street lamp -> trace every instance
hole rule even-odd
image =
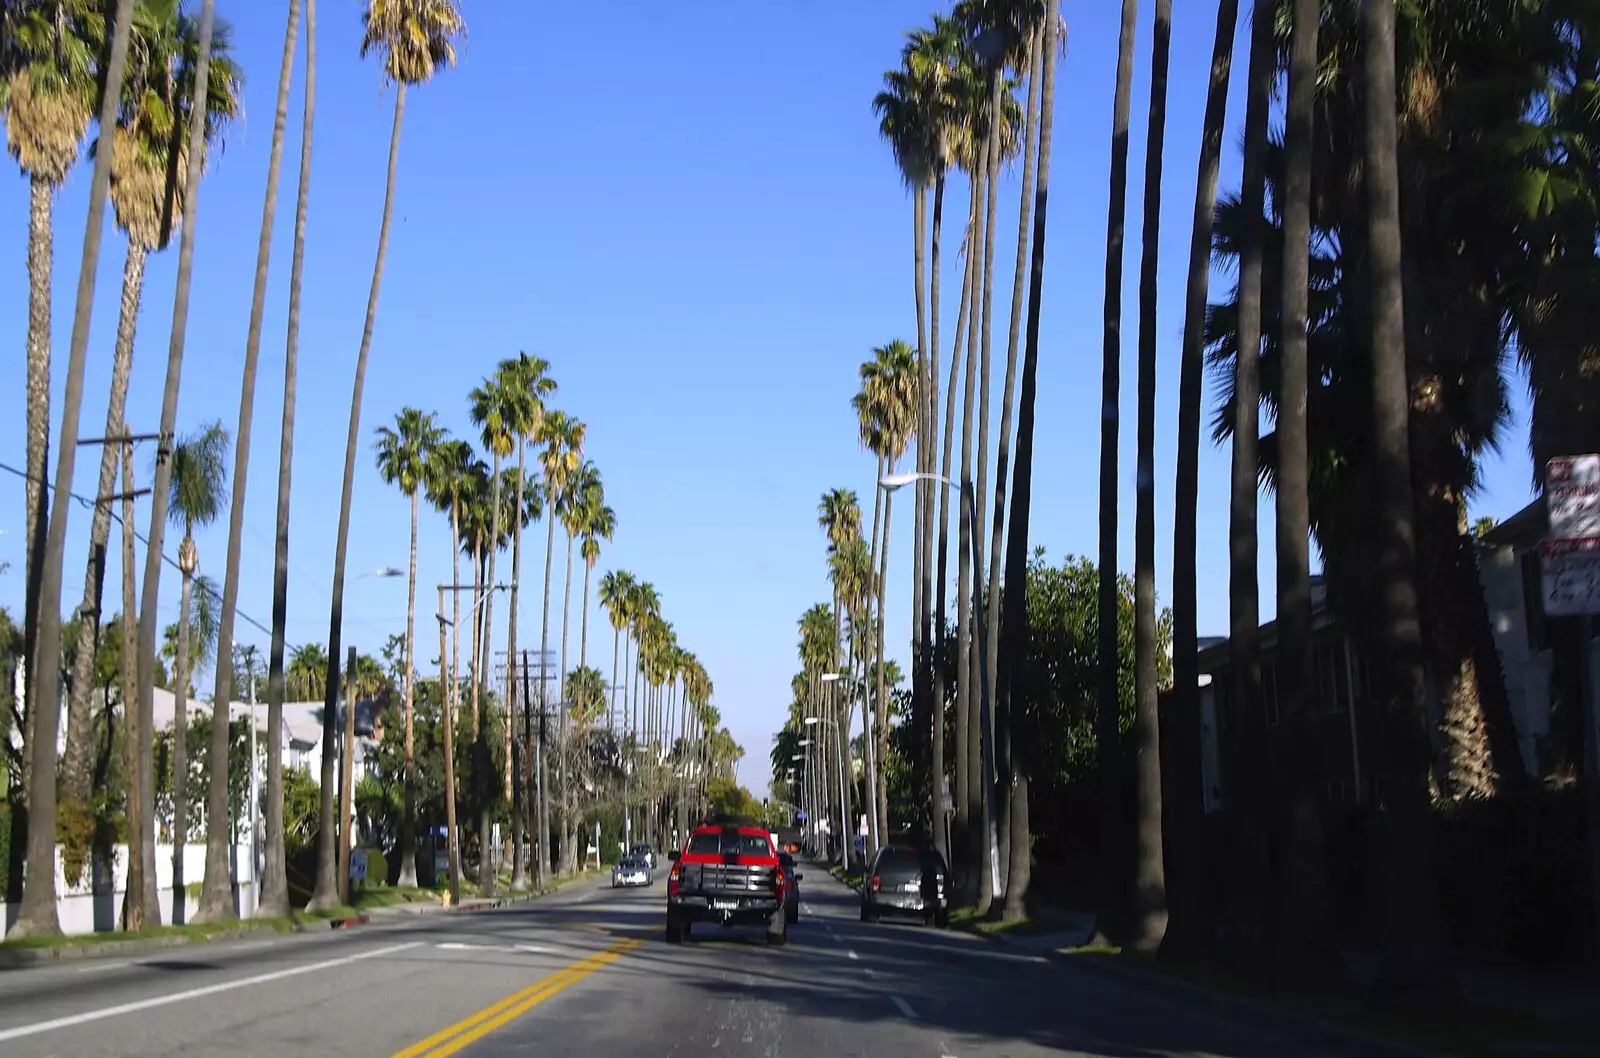
[[[848,865],[848,843],[850,838],[848,823],[848,808],[846,802],[846,790],[844,774],[844,762],[841,756],[837,767],[839,791],[840,834],[839,838],[841,864]],[[813,716],[804,717],[804,725],[811,726],[820,724],[833,728],[836,736],[836,742],[842,754],[842,739],[839,725],[831,719]]]
[[[981,733],[980,737],[988,835],[988,855],[993,895],[998,896],[1001,892],[994,750],[991,726],[991,705],[988,692],[988,665],[987,650],[980,648],[977,652],[979,659]],[[976,505],[970,482],[957,483],[942,475],[922,472],[906,472],[885,476],[880,481],[880,486],[891,492],[920,480],[936,482],[958,491],[968,505],[971,525],[978,525]],[[977,626],[977,643],[987,643],[987,623],[982,590],[977,586],[983,583],[983,567],[977,534],[969,534],[974,572],[973,592]]]

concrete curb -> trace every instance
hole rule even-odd
[[[1228,994],[1193,982],[1176,979],[1108,955],[1073,955],[1055,951],[1035,952],[1056,965],[1132,985],[1190,1009],[1197,1009],[1222,1019],[1314,1041],[1321,1045],[1345,1048],[1354,1053],[1377,1058],[1447,1058],[1440,1052],[1383,1037],[1314,1015],[1287,1010],[1267,1002]],[[1027,948],[1003,936],[973,929],[962,930],[1013,952],[1029,952]]]

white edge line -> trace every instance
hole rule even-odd
[[[76,972],[82,974],[98,972],[124,968],[133,964],[131,960],[126,960],[117,962],[103,963],[78,968]]]
[[[353,955],[290,968],[100,1009],[0,1031],[0,1042],[17,1039],[215,994],[348,964],[421,946],[421,942],[409,942],[372,950]]]
[[[852,960],[859,960],[858,954],[853,950],[849,950],[847,953],[849,958]]]
[[[912,1020],[919,1020],[918,1016],[914,1010],[907,1001],[898,996],[890,996],[891,1000],[904,1016]]]

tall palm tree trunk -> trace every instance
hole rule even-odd
[[[27,828],[27,862],[53,865],[56,845],[56,753],[60,719],[59,664],[61,649],[60,608],[65,541],[76,453],[78,425],[111,154],[110,150],[97,153],[94,161],[63,403],[55,486],[56,502],[50,505],[41,563],[28,574],[38,585],[31,617],[37,630],[28,659],[32,681],[27,694],[30,731],[27,805],[31,818],[46,822]],[[54,869],[30,871],[25,878],[20,912],[8,935],[11,939],[60,933]],[[99,117],[102,129],[114,126],[122,86],[133,0],[119,0]],[[209,41],[209,2],[201,29],[202,60]],[[42,470],[43,448],[38,451]]]
[[[70,692],[60,788],[62,803],[75,812],[87,813],[93,794],[93,756],[92,709],[95,649],[102,620],[101,608],[106,551],[109,538],[111,506],[107,499],[115,487],[120,446],[108,440],[102,443],[96,499],[91,525],[90,543]],[[126,401],[143,278],[148,251],[137,239],[130,238],[125,259],[120,311],[104,437],[111,438],[124,429]]]
[[[614,641],[612,674],[608,691],[608,702],[607,721],[608,729],[615,732],[616,728],[618,701],[618,689],[617,682],[619,671],[619,660],[621,644],[621,628],[614,628]]]
[[[1098,687],[1096,725],[1100,807],[1101,911],[1110,918],[1118,918],[1122,909],[1121,861],[1122,795],[1120,773],[1118,616],[1120,596],[1117,565],[1118,499],[1118,456],[1122,298],[1122,265],[1125,239],[1129,133],[1133,63],[1138,0],[1123,0],[1114,100],[1104,292],[1100,470],[1097,641]]]
[[[262,885],[257,917],[286,917],[289,911],[284,833],[283,752],[284,653],[286,636],[288,552],[300,302],[312,156],[315,94],[315,0],[305,0],[306,42],[306,83],[287,324],[273,583],[273,608],[269,668],[267,726],[267,795]],[[285,47],[293,49],[300,0],[291,0]]]
[[[947,861],[959,879],[965,876],[970,849],[967,839],[970,826],[969,812],[967,723],[968,695],[965,680],[967,653],[958,647],[955,652],[956,707],[953,728],[955,738],[953,798],[954,816],[951,838],[952,849],[946,850]],[[973,271],[971,255],[966,253],[955,338],[952,347],[946,396],[940,475],[951,481],[957,383],[963,363],[962,349],[969,317]],[[942,707],[946,692],[944,681],[946,659],[950,657],[948,623],[945,616],[949,550],[948,526],[951,489],[940,488],[939,509],[937,599],[938,662],[935,667],[935,697]],[[958,631],[964,626],[958,615],[967,604],[968,573],[959,576],[957,588]],[[972,232],[977,199],[974,182],[969,201],[965,232]],[[970,554],[964,546],[957,557],[958,568],[964,568]],[[958,521],[966,518],[965,504],[957,498]],[[941,723],[939,737],[944,739]]]
[[[491,514],[482,620],[478,641],[479,646],[478,665],[474,670],[474,750],[482,743],[480,758],[484,768],[492,766],[487,740],[478,724],[478,697],[480,684],[486,688],[493,677],[492,618],[497,558],[500,547],[501,482],[500,478],[501,456],[497,450],[492,457]],[[491,820],[490,805],[486,802],[479,804],[480,892],[487,897],[494,892],[495,872],[491,846]],[[492,788],[490,776],[479,776],[484,792]],[[508,655],[508,675],[511,670],[511,661]],[[511,766],[508,752],[505,767]],[[511,732],[508,721],[505,734]]]
[[[979,672],[973,648],[973,599],[981,572],[972,567],[972,541],[982,535],[970,505],[960,500],[959,566],[958,643],[958,694],[964,686],[966,759],[967,850],[970,869],[964,900],[978,903],[981,866],[985,861],[985,791],[982,776],[981,710],[976,702],[982,690],[975,685]],[[963,393],[963,413],[960,487],[963,492],[973,488],[973,443],[976,420],[977,375],[980,362],[981,313],[984,279],[982,250],[984,239],[984,197],[988,182],[986,153],[972,177],[973,211],[968,244],[971,289]]]
[[[1169,67],[1172,0],[1156,0],[1145,178],[1137,394],[1135,569],[1135,657],[1137,830],[1133,896],[1134,912],[1132,942],[1136,950],[1150,956],[1158,951],[1165,934],[1167,919],[1162,823],[1162,802],[1155,596],[1155,541],[1154,452],[1157,370],[1157,314],[1161,192]]]
[[[40,174],[30,176],[28,265],[29,277],[29,316],[26,343],[26,383],[25,574],[24,657],[34,659],[37,633],[37,602],[43,568],[49,506],[44,487],[47,483],[50,430],[51,325],[53,266],[53,220],[54,186]],[[24,815],[14,802],[12,810],[11,864],[8,873],[7,900],[21,900],[22,860],[25,849]],[[24,745],[33,746],[32,725],[35,711],[27,706],[33,696],[25,693]],[[25,674],[26,687],[31,691],[35,673],[30,664]]]
[[[1259,647],[1258,523],[1258,451],[1263,252],[1261,223],[1245,225],[1239,255],[1239,351],[1235,361],[1230,498],[1229,557],[1229,669],[1234,674],[1230,715],[1234,718],[1239,760],[1246,762],[1234,777],[1229,859],[1233,867],[1230,889],[1235,896],[1227,914],[1246,946],[1260,934],[1261,915],[1269,900],[1265,831],[1258,806],[1266,800],[1258,763],[1264,755],[1264,716]],[[1253,10],[1241,181],[1241,206],[1246,217],[1263,218],[1269,117],[1276,62],[1275,4],[1256,2]]]
[[[1023,174],[1009,324],[1006,371],[1003,386],[996,466],[988,577],[989,619],[986,628],[990,698],[995,708],[995,742],[1000,780],[998,788],[1002,870],[1009,871],[1012,753],[1008,685],[1000,680],[1001,580],[1014,396],[1028,260],[1028,244],[1035,173],[1040,81],[1039,29],[1030,33]]]
[[[514,736],[517,706],[525,712],[529,704],[520,697],[522,689],[515,674],[518,670],[517,634],[526,468],[526,441],[518,437],[518,464],[510,598],[508,611],[507,684],[507,704],[505,742],[505,795],[512,804],[512,876],[510,886],[513,892],[527,888],[527,874],[523,851],[525,836],[524,803],[521,797],[521,755]]]
[[[1173,757],[1180,790],[1200,790],[1201,706],[1199,688],[1197,582],[1198,465],[1203,397],[1204,333],[1219,169],[1238,16],[1238,0],[1219,0],[1199,157],[1186,286],[1184,327],[1180,366],[1176,482],[1173,539],[1173,617],[1174,729],[1179,743]],[[1170,890],[1172,914],[1163,948],[1202,942],[1206,906],[1203,861],[1205,856],[1198,797],[1177,797],[1172,809],[1180,842],[1175,858],[1177,882]]]
[[[410,492],[410,530],[408,574],[408,603],[405,648],[406,663],[404,716],[405,728],[405,753],[403,783],[403,812],[400,831],[400,866],[396,884],[407,889],[417,885],[415,858],[415,758],[414,723],[415,643],[415,620],[419,510],[417,488]]]
[[[585,560],[585,568],[580,615],[580,668],[587,668],[586,656],[587,652],[587,635],[591,578],[593,566]]]
[[[123,915],[124,928],[133,931],[160,924],[160,916],[153,853],[148,857],[142,854],[147,845],[153,850],[154,838],[153,799],[148,788],[151,778],[142,765],[146,746],[153,738],[136,707],[129,706],[137,701],[136,671],[132,665],[122,667],[122,694],[126,718],[124,735],[126,772],[128,845],[130,852]],[[123,489],[122,508],[122,594],[124,618],[121,628],[121,647],[125,656],[136,647],[136,631],[127,616],[135,607],[132,571],[135,561],[133,520],[132,445],[126,442],[116,446],[121,456]],[[119,432],[127,432],[125,423]]]
[[[324,775],[330,779],[327,748],[340,744],[335,718],[340,686],[339,655],[341,644],[343,596],[356,456],[358,446],[362,396],[392,218],[400,137],[403,125],[406,85],[402,80],[396,85],[396,99],[387,166],[385,195],[377,249],[354,378],[331,593],[328,678],[324,698]],[[308,907],[313,911],[336,906],[339,898],[338,859],[334,830],[337,813],[338,792],[331,781],[323,784],[316,884]],[[347,824],[340,824],[339,831],[347,830]],[[340,840],[348,840],[348,836],[341,833]],[[238,442],[243,450],[243,435]]]
[[[556,518],[554,507],[546,494],[547,546],[545,560],[542,615],[541,619],[540,684],[538,699],[540,711],[540,745],[541,769],[545,750],[544,730],[547,711],[547,660],[549,656],[549,629],[554,538]],[[551,792],[547,788],[538,803],[539,829],[538,845],[540,858],[539,871],[540,885],[556,868],[553,843],[550,839],[551,835],[548,802]]]
[[[883,532],[880,539],[879,574],[877,589],[877,603],[879,618],[876,628],[876,642],[875,653],[878,660],[876,683],[875,726],[870,730],[875,749],[874,762],[874,785],[880,838],[886,841],[890,839],[886,773],[884,769],[876,766],[876,761],[886,761],[888,754],[888,689],[886,677],[885,642],[885,602],[893,493],[879,488],[883,495]],[[889,459],[886,470],[890,474],[894,473],[894,459]]]
[[[1001,657],[1009,657],[1008,717],[1013,745],[1009,826],[1011,837],[1003,918],[1014,921],[1024,916],[1031,877],[1031,826],[1028,783],[1034,759],[1026,749],[1018,753],[1015,747],[1027,747],[1033,720],[1023,681],[1028,628],[1027,569],[1038,353],[1055,86],[1059,0],[1049,0],[1039,43],[1041,58],[1037,169],[1026,339],[1021,387],[1019,395],[1014,482],[1011,497],[1011,526],[1007,544],[1006,583],[1012,586],[1002,601],[1002,627],[1006,645]]]
[[[181,924],[185,921],[187,897],[184,863],[188,829],[187,777],[189,773],[187,754],[187,720],[191,649],[190,618],[192,602],[193,572],[185,572],[182,580],[173,689],[174,707],[171,766],[172,830],[172,924]],[[187,530],[184,538],[189,541],[190,534]]]
[[[876,726],[874,722],[870,690],[864,687],[862,696],[863,740],[867,758],[867,796],[864,801],[868,807],[870,848],[869,856],[875,854],[882,840],[882,821],[877,810]],[[881,567],[878,559],[881,546],[880,532],[885,491],[880,483],[885,474],[885,458],[879,453],[873,489],[874,494],[872,535],[869,552],[870,560],[869,569],[876,570]],[[866,609],[870,622],[874,600],[869,597]],[[883,617],[880,602],[875,618],[880,625]],[[867,647],[869,654],[872,648],[870,642]]]
[[[1320,0],[1294,0],[1287,110],[1284,138],[1285,190],[1282,208],[1284,241],[1279,394],[1276,424],[1278,454],[1275,487],[1277,578],[1276,688],[1287,745],[1268,755],[1283,859],[1272,928],[1280,955],[1323,964],[1333,949],[1326,942],[1329,929],[1320,806],[1322,785],[1314,745],[1312,696],[1315,692],[1309,557],[1308,374],[1307,336],[1314,116]],[[1285,757],[1306,750],[1292,769],[1284,767]],[[1292,900],[1283,895],[1286,887],[1295,889]]]
[[[945,832],[941,793],[944,776],[944,702],[940,674],[943,652],[944,555],[939,556],[938,628],[934,628],[934,560],[933,556],[935,492],[942,497],[947,490],[937,483],[927,481],[922,500],[922,526],[918,541],[921,572],[921,593],[917,616],[923,640],[919,663],[925,698],[923,713],[928,726],[929,776],[929,816],[935,848],[949,864],[949,850]],[[930,247],[930,297],[926,408],[926,428],[918,440],[918,451],[925,454],[924,473],[938,473],[940,332],[941,246],[945,173],[941,167],[935,180]],[[849,834],[843,834],[840,842],[848,842]]]
[[[471,694],[472,740],[475,745],[480,735],[480,691],[482,683],[482,667],[483,633],[482,614],[486,605],[483,596],[485,590],[484,563],[481,546],[475,538],[473,545],[472,563],[474,576],[472,602],[472,607],[469,617],[471,628],[469,671],[472,683]]]
[[[1369,255],[1372,279],[1373,412],[1380,498],[1383,635],[1390,648],[1380,654],[1382,700],[1387,704],[1383,730],[1388,882],[1384,888],[1385,949],[1374,993],[1403,1002],[1414,992],[1438,986],[1449,973],[1442,970],[1434,840],[1424,779],[1428,750],[1424,719],[1425,688],[1422,641],[1416,594],[1416,557],[1408,429],[1409,419],[1400,228],[1395,59],[1395,5],[1393,0],[1372,0],[1363,7],[1365,117]]]
[[[567,533],[562,629],[558,686],[558,702],[561,710],[558,736],[561,752],[558,762],[558,783],[561,791],[563,848],[563,860],[567,874],[576,868],[575,850],[571,838],[574,798],[568,784],[567,760],[569,753],[570,708],[565,689],[572,575],[573,536],[569,529]]]
[[[451,654],[449,700],[454,702],[454,708],[446,707],[446,721],[450,726],[449,738],[454,742],[454,732],[460,716],[460,686],[459,665],[460,643],[460,594],[461,590],[460,565],[462,548],[459,501],[451,504],[452,552],[452,587]],[[452,884],[456,884],[459,871],[459,850],[462,844],[461,837],[457,830],[455,804],[458,795],[455,782],[447,782],[447,808],[451,821],[447,824],[451,832],[447,837],[447,844],[456,860],[452,865]],[[454,759],[452,749],[452,768]]]

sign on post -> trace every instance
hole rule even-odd
[[[351,880],[357,882],[365,882],[367,870],[367,850],[356,849],[351,851],[349,865]]]
[[[1549,530],[1540,547],[1542,590],[1545,612],[1552,616],[1570,616],[1600,613],[1600,454],[1553,457],[1546,466],[1546,496]]]

